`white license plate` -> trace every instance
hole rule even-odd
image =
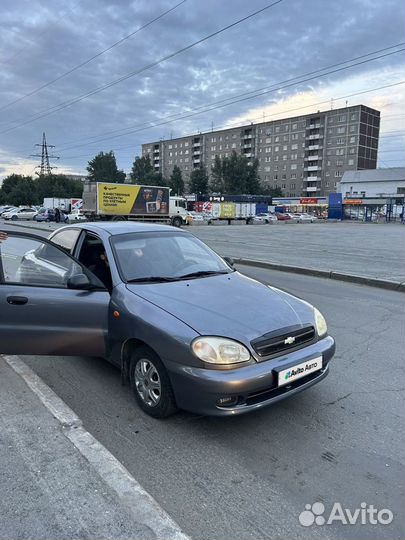
[[[310,374],[321,369],[322,367],[322,356],[315,358],[301,363],[283,370],[278,373],[278,386],[282,386],[291,383],[300,378]]]

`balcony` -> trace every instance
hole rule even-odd
[[[194,143],[193,144],[193,148],[196,148],[201,146],[201,143],[200,142],[196,142]]]
[[[318,187],[314,186],[309,186],[305,188],[304,187],[304,191],[312,193],[319,191],[321,190]]]
[[[193,156],[196,156],[201,154],[201,150],[199,149],[195,149],[197,150],[193,150]]]
[[[308,130],[313,129],[318,129],[322,126],[321,125],[320,123],[311,123],[311,124],[306,126],[307,131]]]
[[[250,152],[242,154],[244,155],[244,157],[248,158],[252,157],[253,154]]]
[[[193,158],[193,163],[196,164],[200,163],[201,159],[200,161],[200,158]]]
[[[317,161],[322,159],[322,156],[316,155],[311,155],[306,157],[305,156],[304,161]]]
[[[318,133],[319,134],[313,134],[306,137],[306,140],[314,140],[322,138],[320,137],[322,136]]]
[[[302,180],[305,182],[319,182],[321,181],[321,177],[315,176],[309,176],[305,178]]]
[[[243,147],[245,149],[249,148],[249,150],[252,146],[252,143],[247,143],[249,144],[244,144]]]
[[[324,149],[323,148],[321,145],[317,144],[315,145],[311,145],[307,147],[306,146],[306,150],[312,151]]]
[[[305,168],[304,167],[304,171],[308,171],[308,172],[321,170],[323,168],[320,166],[316,165],[312,165],[310,166],[309,166]]]
[[[159,154],[160,150],[158,149],[154,149],[153,153],[155,154]]]
[[[243,137],[243,139],[252,139],[252,134],[244,134]]]

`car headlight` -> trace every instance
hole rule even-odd
[[[217,337],[202,337],[196,339],[192,342],[191,347],[195,355],[203,361],[208,363],[221,365],[229,365],[248,361],[250,358],[250,353],[246,347],[239,343],[230,339]]]
[[[319,338],[327,334],[327,324],[325,319],[321,313],[318,309],[314,308],[315,320],[316,327]]]

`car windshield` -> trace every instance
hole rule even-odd
[[[111,242],[115,259],[123,280],[127,282],[140,281],[168,281],[209,276],[217,274],[234,272],[218,255],[202,242],[190,234],[174,230],[169,232],[128,233],[111,237]]]

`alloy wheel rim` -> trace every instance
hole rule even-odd
[[[157,406],[161,397],[161,383],[158,371],[152,362],[148,359],[139,359],[135,368],[135,384],[137,392],[140,397],[145,404],[151,407]]]

